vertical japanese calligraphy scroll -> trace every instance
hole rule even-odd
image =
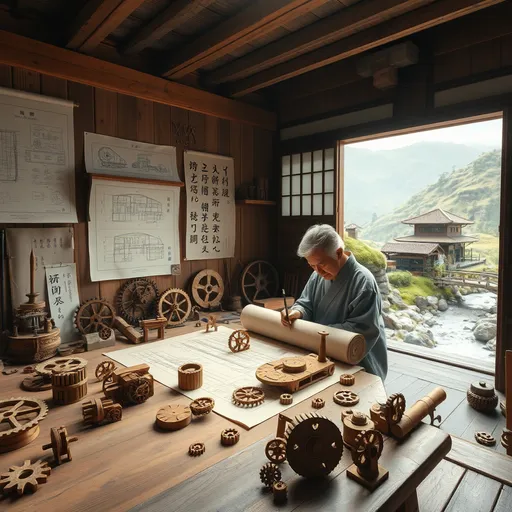
[[[185,179],[187,194],[187,221],[186,244],[186,259],[191,260],[229,258],[234,256],[236,213],[234,190],[234,163],[233,158],[192,151],[184,151]]]

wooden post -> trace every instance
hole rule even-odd
[[[319,333],[321,337],[318,359],[319,362],[323,363],[327,361],[326,356],[326,338],[329,334],[328,332],[324,331],[317,332]]]

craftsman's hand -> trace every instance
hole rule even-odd
[[[291,327],[291,326],[295,320],[302,318],[302,314],[300,311],[296,310],[289,310],[288,320],[286,314],[286,310],[282,310],[281,313],[281,323],[286,327]]]

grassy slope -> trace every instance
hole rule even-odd
[[[346,249],[354,254],[355,257],[358,262],[365,266],[371,266],[383,269],[386,267],[386,261],[384,255],[378,250],[372,248],[362,241],[360,240],[345,236],[344,240]]]

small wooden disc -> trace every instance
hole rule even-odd
[[[45,378],[44,376],[35,374],[35,375],[27,377],[23,380],[21,384],[21,388],[27,391],[35,392],[42,391],[50,390],[52,387],[51,380]]]
[[[167,430],[178,430],[183,428],[190,424],[192,415],[190,407],[186,405],[176,404],[178,405],[171,404],[159,409],[156,416],[156,424],[161,428]]]
[[[294,357],[283,360],[283,371],[287,373],[299,373],[305,371],[307,366],[304,358],[300,357]]]

